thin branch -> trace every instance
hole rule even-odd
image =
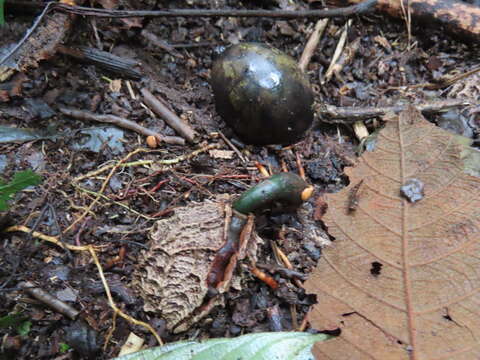
[[[304,73],[318,45],[320,39],[328,23],[328,19],[321,19],[323,20],[318,20],[312,33],[309,38],[299,61],[298,66]]]
[[[176,130],[178,134],[179,134],[189,142],[193,142],[195,135],[195,131],[191,128],[189,124],[184,121],[180,118],[174,113],[166,107],[163,103],[146,88],[142,88],[141,91],[145,104],[149,106],[151,110],[161,117],[169,126]]]
[[[219,136],[220,136],[225,143],[234,151],[243,163],[247,162],[247,160],[236,146],[220,131],[218,131]]]
[[[156,220],[158,219],[143,214],[133,209],[121,202],[110,199],[109,197],[103,194],[90,190],[84,188],[75,184],[76,183],[72,183],[72,186],[76,189],[80,191],[94,196],[98,196],[103,199],[116,205],[124,208],[128,211],[133,213],[134,214],[147,220]],[[91,211],[90,208],[89,211]]]
[[[346,24],[345,24],[341,35],[336,47],[335,51],[333,55],[329,66],[325,74],[325,77],[321,84],[323,84],[329,81],[331,77],[334,73],[335,66],[342,53],[343,50],[346,43],[347,35],[352,22],[352,20],[348,20]]]
[[[297,11],[279,10],[247,10],[225,9],[182,9],[160,10],[116,10],[100,9],[76,6],[71,6],[61,3],[55,3],[52,9],[84,16],[92,16],[112,18],[145,17],[264,17],[290,19],[299,18],[319,18],[346,17],[365,13],[373,9],[378,0],[366,0],[358,4],[342,8],[322,10],[301,10]]]
[[[184,56],[175,49],[174,47],[151,32],[145,29],[141,31],[141,35],[151,43],[156,46],[166,51],[171,55],[175,57],[180,59],[184,59]]]
[[[87,120],[99,122],[104,123],[108,123],[113,124],[126,129],[132,130],[140,134],[147,136],[155,136],[156,140],[162,141],[169,144],[173,144],[184,145],[185,141],[179,137],[169,136],[165,136],[154,131],[144,127],[130,120],[113,115],[105,115],[97,114],[87,111],[60,107],[59,111],[65,115],[81,120]]]
[[[426,89],[435,90],[441,89],[452,85],[456,82],[460,80],[462,80],[476,73],[480,72],[480,66],[477,66],[472,69],[463,73],[452,76],[451,77],[447,76],[443,76],[434,83],[421,84],[420,83],[418,87],[425,87]],[[415,86],[405,86],[412,88],[417,86],[413,85]]]
[[[136,80],[141,80],[142,74],[133,68],[139,64],[137,61],[130,59],[117,56],[109,52],[85,46],[71,47],[61,45],[57,47],[57,51],[62,54],[69,56],[81,61],[93,64],[116,74]]]
[[[400,105],[381,107],[337,107],[330,105],[317,106],[317,113],[322,121],[332,123],[354,123],[359,120],[363,120],[376,117],[382,116],[390,112],[398,113],[407,108],[410,104],[400,104]],[[472,105],[475,102],[464,99],[445,99],[445,100],[423,103],[414,105],[419,111],[426,113],[433,113],[442,111],[450,108],[466,106]]]
[[[18,286],[22,288],[26,292],[33,297],[47,305],[58,312],[68,317],[73,320],[77,317],[80,312],[66,303],[62,301],[54,296],[48,293],[44,290],[38,287],[30,281],[23,281]]]

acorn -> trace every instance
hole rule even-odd
[[[277,49],[257,43],[241,43],[232,46],[223,51],[214,61],[211,73],[211,85],[213,89],[217,111],[227,123],[244,142],[257,145],[276,144],[290,144],[299,141],[311,125],[313,120],[313,106],[314,96],[307,77],[298,67],[297,62],[291,57]]]

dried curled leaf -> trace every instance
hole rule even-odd
[[[431,124],[412,106],[395,118],[390,119],[379,135],[375,151],[365,153],[355,167],[346,170],[351,184],[339,193],[326,196],[328,211],[322,219],[335,239],[332,246],[326,249],[317,267],[305,285],[307,290],[317,294],[318,302],[310,314],[312,326],[319,329],[342,329],[341,336],[329,342],[316,344],[314,352],[318,359],[476,359],[480,358],[480,317],[479,313],[480,291],[480,179],[467,174],[461,153],[464,146],[459,144],[455,136]],[[410,202],[400,194],[400,189],[409,179],[418,179],[424,186],[424,197],[416,202]],[[356,201],[356,207],[351,209],[352,195]],[[361,186],[352,194],[352,189],[361,182]]]
[[[169,330],[174,329],[180,321],[190,318],[200,307],[203,303],[208,291],[207,278],[211,264],[217,251],[224,242],[224,213],[221,205],[212,201],[202,203],[193,203],[188,207],[177,209],[174,216],[160,220],[156,223],[150,234],[151,240],[149,250],[141,253],[138,260],[138,265],[133,274],[133,285],[145,300],[144,311],[161,313]]]

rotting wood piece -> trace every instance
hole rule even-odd
[[[442,24],[451,33],[467,40],[474,40],[478,43],[480,40],[480,7],[468,3],[463,1],[453,0],[403,0],[403,9],[407,10],[410,5],[412,19],[417,21],[422,25],[429,22]],[[377,9],[392,16],[401,18],[403,17],[402,2],[398,0],[379,0],[376,6]],[[360,3],[360,0],[332,0],[336,4],[343,4],[348,3],[353,4]]]
[[[50,10],[54,7],[54,3],[48,3],[45,7],[41,14],[37,18],[33,25],[19,42],[4,56],[0,60],[0,81],[5,81],[16,71],[20,71],[25,72],[30,68],[38,66],[39,61],[47,59],[55,55],[57,48],[62,42],[68,34],[70,30],[75,17],[68,14],[48,14]],[[81,5],[84,1],[78,1]]]
[[[118,75],[136,80],[141,79],[141,73],[134,69],[133,67],[139,65],[139,62],[131,59],[120,57],[105,51],[103,51],[93,48],[83,46],[73,47],[68,47],[61,45],[57,48],[59,53],[72,57],[80,61],[96,65]]]

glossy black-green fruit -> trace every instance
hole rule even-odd
[[[217,111],[242,140],[248,143],[261,145],[266,144],[290,144],[299,140],[311,125],[313,120],[313,94],[307,77],[299,70],[296,62],[293,58],[274,48],[256,43],[242,43],[227,48],[214,62],[211,74],[211,84],[214,93]]]

